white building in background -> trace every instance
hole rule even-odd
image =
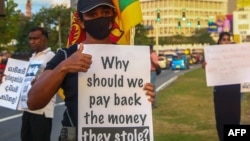
[[[250,1],[248,0],[238,0],[237,3],[237,10],[233,12],[233,28],[234,38],[235,42],[239,43],[246,42],[250,42]]]
[[[143,16],[143,23],[142,23],[145,27],[149,29],[148,37],[156,37],[156,32],[158,37],[164,37],[171,36],[179,34],[187,36],[191,36],[196,29],[203,28],[208,28],[208,21],[210,16],[222,15],[226,15],[228,10],[228,0],[140,0]],[[160,20],[157,24],[156,18],[157,20],[157,14],[158,10],[160,14]],[[179,25],[181,27],[178,27],[178,23]]]
[[[250,10],[246,10],[244,11],[234,11],[233,14],[233,29],[234,37],[237,43],[238,41],[238,43],[245,42],[250,42]]]

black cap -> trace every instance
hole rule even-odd
[[[85,13],[101,5],[105,5],[115,8],[113,4],[112,0],[78,0],[77,9],[79,11],[82,13]]]

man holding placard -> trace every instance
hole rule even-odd
[[[46,106],[41,109],[40,109],[33,111],[29,110],[26,104],[27,100],[27,93],[31,86],[31,81],[27,81],[28,83],[26,86],[25,84],[21,94],[21,98],[20,102],[22,110],[24,110],[22,118],[21,136],[21,140],[24,141],[50,141],[50,137],[52,128],[52,120],[54,113],[55,95],[46,105]],[[55,55],[51,50],[51,48],[47,47],[48,39],[48,33],[44,28],[38,27],[33,27],[29,32],[29,38],[28,36],[30,47],[34,52],[31,58],[30,59],[30,63],[29,68],[26,74],[26,78],[32,78],[39,79],[41,73],[45,67],[47,62]],[[37,80],[33,80],[34,83]]]
[[[49,100],[53,97],[60,87],[63,88],[65,96],[65,104],[67,108],[64,113],[64,117],[62,122],[63,126],[59,140],[64,141],[75,141],[77,137],[77,133],[76,127],[79,126],[78,119],[84,117],[78,115],[79,109],[78,108],[80,103],[87,103],[86,100],[78,102],[80,93],[82,97],[89,92],[81,93],[82,88],[80,84],[91,87],[111,87],[105,83],[108,78],[104,77],[102,78],[94,73],[92,77],[89,77],[87,84],[78,82],[82,80],[80,76],[86,73],[86,75],[90,73],[94,70],[99,70],[99,68],[95,68],[95,56],[92,56],[89,49],[92,44],[96,45],[95,53],[103,53],[104,56],[100,57],[102,64],[103,65],[98,67],[110,67],[109,64],[111,60],[116,63],[117,71],[108,72],[115,75],[111,80],[115,80],[112,86],[121,87],[125,85],[122,80],[125,80],[123,75],[119,75],[121,71],[126,72],[129,66],[130,62],[136,62],[128,59],[133,56],[127,56],[132,53],[127,54],[126,58],[114,55],[122,49],[114,50],[110,50],[117,45],[113,45],[109,37],[114,21],[116,14],[112,0],[78,0],[78,11],[83,27],[86,32],[86,39],[79,45],[76,44],[66,49],[60,50],[57,54],[48,64],[40,79],[35,83],[29,92],[29,96],[28,105],[30,109],[35,110],[44,107]],[[140,107],[144,103],[146,95],[141,96],[136,92],[130,97],[119,97],[115,92],[112,98],[114,103],[111,104],[120,106],[128,104]],[[140,78],[134,80],[128,78],[126,79],[133,88],[133,84],[150,97],[145,100],[152,102],[154,101],[154,87],[151,83],[143,83],[144,81]],[[99,101],[96,104],[104,104],[102,108],[106,108],[105,105],[108,106],[111,97],[107,96],[98,96]],[[146,114],[138,115],[132,115],[135,123],[143,125],[145,121]],[[149,48],[144,47],[144,54],[148,55],[146,61],[148,61],[148,68],[143,70],[148,70],[148,82],[150,81]],[[132,132],[140,132],[140,137],[136,138],[148,137],[149,130],[145,129],[140,130],[139,129]],[[86,121],[90,114],[95,118],[97,113],[90,112],[85,115]],[[81,139],[88,138],[87,133],[77,132],[79,133],[83,134],[81,138],[78,135],[78,139],[83,138]],[[106,56],[106,51],[112,52],[114,56]],[[98,118],[98,122],[102,125],[102,117],[101,114]],[[96,97],[89,96],[89,99],[92,103]],[[102,83],[96,83],[99,79]],[[122,113],[125,109],[118,111]],[[151,102],[146,104],[151,106]],[[104,134],[108,135],[110,133],[102,133]],[[104,93],[98,89],[100,93]],[[88,131],[92,133],[92,129]],[[41,94],[46,92],[46,95]],[[145,60],[139,60],[144,62]],[[123,99],[122,102],[119,100]]]

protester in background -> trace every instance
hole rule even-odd
[[[151,82],[154,86],[155,85],[156,77],[157,76],[156,71],[156,66],[158,66],[158,57],[156,53],[155,53],[153,49],[153,45],[150,45],[150,52],[151,68]],[[155,95],[155,100],[152,105],[152,108],[157,108],[157,96],[156,89],[154,89]]]
[[[80,44],[79,49],[77,44],[73,45],[68,48],[63,49],[59,51],[53,59],[47,64],[46,68],[41,77],[41,78],[36,81],[33,86],[29,92],[28,105],[30,109],[35,110],[44,107],[52,97],[53,97],[60,87],[64,90],[65,98],[65,104],[67,108],[64,113],[64,116],[62,122],[63,127],[60,134],[59,140],[64,141],[71,141],[76,140],[77,136],[78,114],[78,72],[87,72],[92,63],[92,55],[83,53],[83,44],[112,44],[109,37],[116,14],[112,0],[100,0],[96,1],[90,0],[79,0],[77,6],[78,11],[79,15],[82,25],[86,32],[86,39]],[[154,98],[154,86],[150,83],[146,83],[144,86],[144,90],[146,91],[146,95],[150,95],[149,101],[153,102]]]
[[[8,55],[7,51],[2,51],[0,54],[0,84],[2,84],[4,80],[4,71],[6,67],[7,62],[9,57],[9,53]]]
[[[51,100],[47,102],[43,108],[35,111],[27,110],[26,109],[23,113],[22,119],[21,136],[21,140],[24,141],[50,141],[50,137],[52,128],[52,119],[54,115],[54,113],[55,95]],[[28,38],[30,47],[34,52],[31,57],[29,61],[36,60],[43,61],[43,63],[40,69],[42,72],[45,67],[47,62],[55,55],[54,52],[52,52],[50,47],[47,47],[48,41],[48,32],[44,29],[40,27],[33,27],[29,32]],[[37,74],[36,79],[40,79],[40,74]],[[44,94],[45,96],[45,93],[41,92],[42,96]],[[40,100],[39,98],[36,100]],[[45,84],[48,85],[49,83]]]
[[[224,129],[224,125],[231,124],[238,125],[240,124],[241,114],[241,99],[240,84],[233,84],[231,85],[215,86],[213,91],[214,97],[214,105],[215,115],[216,125],[218,136],[220,141],[224,141],[224,135],[223,133]],[[231,44],[231,34],[228,32],[221,32],[219,36],[219,38],[217,44]],[[202,66],[204,69],[205,65],[210,62],[204,62]]]
[[[0,86],[4,80],[3,81],[4,76],[4,72],[6,65],[2,63],[0,63]]]
[[[6,51],[2,51],[0,56],[0,60],[2,64],[7,64],[8,58],[10,57],[10,53],[9,53],[5,50]]]

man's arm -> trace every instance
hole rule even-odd
[[[34,83],[30,90],[28,94],[28,99],[27,103],[30,110],[35,110],[40,109],[46,106],[50,100],[56,93],[60,87],[61,84],[63,80],[67,73],[83,72],[87,72],[90,67],[92,60],[91,61],[92,56],[91,55],[82,53],[83,49],[83,45],[81,43],[79,50],[78,50],[68,58],[67,59],[63,61],[52,70],[45,70],[41,75],[38,80]]]

